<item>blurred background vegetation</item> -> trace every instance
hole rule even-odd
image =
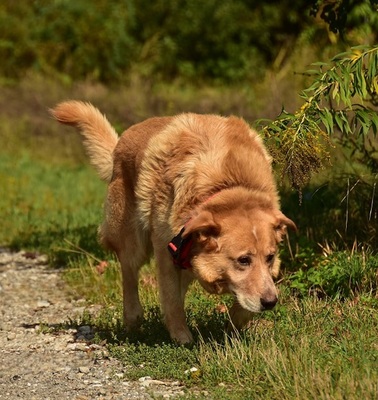
[[[99,0],[95,2],[88,0],[1,0],[0,7],[0,127],[2,170],[2,186],[9,191],[9,175],[14,168],[27,160],[45,165],[63,165],[78,169],[87,164],[77,135],[68,129],[65,134],[49,117],[47,109],[68,98],[91,101],[104,112],[120,133],[130,125],[151,116],[190,111],[205,113],[238,114],[252,124],[260,118],[275,119],[283,109],[293,113],[304,104],[299,92],[310,85],[312,77],[306,72],[314,62],[327,62],[337,54],[359,45],[372,46],[378,42],[378,0],[299,0],[294,2],[286,0],[263,2],[255,0]],[[346,135],[336,126],[327,159],[322,168],[302,189],[302,197],[284,179],[280,186],[283,210],[298,223],[300,234],[293,239],[286,257],[293,269],[314,263],[316,254],[344,249],[377,249],[378,212],[376,187],[377,177],[377,138],[373,128],[358,140],[353,134]],[[8,230],[0,237],[4,244],[26,244]],[[8,210],[2,218],[13,221]]]
[[[279,74],[293,55],[299,56],[301,51],[307,50],[307,62],[317,60],[335,52],[335,44],[341,49],[351,45],[376,43],[378,31],[378,17],[373,0],[319,2],[315,0],[277,1],[264,2],[253,0],[157,0],[152,2],[144,0],[98,0],[95,4],[89,0],[36,0],[15,2],[11,0],[3,0],[0,7],[0,51],[1,59],[0,72],[3,79],[17,80],[30,70],[57,77],[65,81],[92,80],[110,84],[128,83],[133,72],[150,82],[179,80],[197,84],[211,83],[233,84],[262,78],[268,68]]]

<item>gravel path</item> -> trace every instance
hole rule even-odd
[[[70,298],[58,271],[47,266],[47,257],[33,253],[11,253],[8,249],[0,248],[0,399],[50,400],[63,399],[85,400],[90,399],[145,399],[178,397],[185,392],[179,382],[170,382],[156,381],[146,377],[136,382],[131,382],[124,379],[124,366],[118,361],[110,357],[105,347],[89,343],[93,334],[89,326],[82,326],[77,329],[62,329],[53,333],[42,333],[45,326],[50,327],[72,320],[84,311],[84,301]]]

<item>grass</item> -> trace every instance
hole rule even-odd
[[[256,316],[248,331],[233,337],[224,334],[224,326],[228,319],[225,310],[228,302],[205,294],[195,285],[190,291],[188,301],[188,318],[190,327],[196,334],[196,343],[190,348],[177,346],[171,342],[161,322],[156,298],[150,296],[151,287],[146,278],[152,273],[147,268],[142,275],[142,292],[146,306],[146,318],[139,333],[126,336],[121,323],[122,311],[120,297],[110,308],[106,308],[96,317],[85,315],[79,323],[91,324],[96,330],[96,340],[100,342],[107,341],[111,355],[123,361],[125,365],[125,378],[133,380],[147,375],[157,379],[170,379],[183,381],[189,390],[186,398],[193,398],[190,394],[193,388],[199,390],[195,398],[201,398],[203,390],[213,398],[245,399],[254,398],[265,399],[334,399],[375,398],[378,386],[376,330],[378,326],[377,299],[368,298],[343,301],[332,299],[319,300],[315,297],[299,299],[291,295],[287,288],[282,286],[281,303],[274,312]],[[192,367],[198,368],[194,373],[187,372]]]
[[[36,248],[47,253],[51,256],[57,256],[63,247],[67,247],[64,240],[73,240],[79,245],[96,247],[95,233],[102,210],[102,205],[105,188],[98,180],[90,170],[85,167],[69,167],[40,163],[23,153],[15,161],[12,156],[2,155],[0,159],[0,184],[4,194],[0,198],[0,203],[2,222],[2,229],[0,233],[0,243],[7,244],[17,248]]]
[[[125,335],[122,323],[122,311],[120,289],[120,278],[114,263],[100,276],[95,268],[82,266],[79,270],[68,272],[73,283],[80,280],[73,277],[79,272],[88,278],[92,276],[93,294],[102,293],[102,300],[107,306],[96,316],[85,314],[77,324],[90,324],[96,328],[96,342],[107,342],[111,354],[125,363],[125,378],[133,380],[147,375],[157,379],[170,379],[183,381],[189,390],[186,398],[191,398],[190,392],[196,387],[196,398],[203,397],[202,391],[209,393],[212,398],[246,399],[250,398],[291,399],[335,399],[374,398],[378,388],[378,347],[376,341],[376,332],[378,325],[378,299],[372,296],[358,297],[342,300],[328,298],[321,300],[317,297],[298,298],[292,295],[288,288],[281,285],[281,302],[275,311],[256,316],[247,332],[231,337],[225,334],[224,327],[228,319],[226,310],[230,300],[207,295],[195,284],[190,290],[187,303],[188,321],[196,339],[194,347],[179,347],[171,343],[160,318],[153,269],[146,266],[141,277],[142,302],[146,305],[146,317],[140,331],[131,335]],[[118,288],[118,295],[114,296],[114,290],[104,290],[104,286],[112,284]],[[187,372],[192,367],[198,368],[194,373]],[[83,274],[83,268],[92,268]]]
[[[48,253],[53,265],[62,267],[64,276],[71,290],[79,296],[84,296],[89,304],[96,303],[104,306],[96,315],[86,311],[77,320],[67,321],[71,325],[90,324],[96,332],[95,341],[106,344],[111,355],[123,361],[125,379],[136,379],[143,376],[162,379],[182,381],[188,390],[182,398],[270,399],[376,399],[378,391],[378,349],[376,334],[378,326],[377,267],[377,254],[356,248],[353,252],[337,249],[322,256],[300,238],[293,248],[293,256],[283,255],[287,265],[292,256],[296,270],[304,265],[306,274],[302,277],[287,268],[279,286],[281,292],[280,303],[274,311],[256,316],[247,331],[229,337],[223,329],[228,320],[227,310],[231,299],[207,295],[196,283],[191,287],[187,299],[188,323],[195,336],[194,346],[184,347],[172,343],[161,321],[154,268],[153,264],[144,266],[140,277],[142,301],[145,305],[145,320],[138,332],[126,335],[122,322],[121,277],[115,257],[103,251],[97,243],[97,227],[101,220],[105,186],[83,160],[83,154],[76,136],[69,134],[63,137],[56,135],[57,128],[52,128],[51,136],[44,131],[29,136],[28,127],[36,120],[31,112],[21,119],[3,113],[0,137],[4,146],[0,155],[0,210],[1,217],[0,244]],[[328,217],[325,229],[317,222],[317,229],[325,238],[333,218]],[[294,199],[297,217],[304,223],[308,216],[302,219],[298,201]],[[305,198],[306,213],[311,213],[310,200]],[[55,103],[50,92],[48,102]],[[301,231],[306,232],[306,225],[302,224]]]
[[[374,310],[363,306],[341,305],[337,302],[321,302],[310,300],[299,303],[287,298],[287,303],[269,316],[261,318],[250,333],[244,338],[237,341],[201,346],[199,358],[204,377],[210,385],[215,386],[222,382],[231,388],[234,394],[230,398],[315,399],[358,398],[373,398],[377,388],[375,366],[378,355],[373,332],[377,325],[377,319]],[[239,383],[239,388],[234,387],[235,380]]]

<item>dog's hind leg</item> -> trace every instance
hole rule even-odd
[[[107,199],[105,205],[105,219],[99,229],[99,238],[104,247],[115,252],[121,265],[123,296],[123,316],[126,330],[131,330],[138,327],[143,319],[143,310],[139,299],[138,286],[139,269],[147,262],[149,258],[148,250],[149,250],[148,242],[145,235],[138,225],[135,219],[135,210],[133,206],[133,193],[127,190],[127,186],[122,179],[115,179],[108,187]]]
[[[125,247],[127,248],[121,250],[117,255],[121,265],[122,277],[123,299],[123,317],[126,330],[129,331],[138,328],[143,320],[143,309],[140,302],[138,290],[139,270],[146,260],[145,254],[135,254],[137,249],[131,250],[130,246]]]
[[[136,231],[127,223],[121,224],[122,228],[114,224],[110,224],[105,220],[99,230],[100,240],[105,247],[115,252],[119,261],[121,266],[123,299],[123,317],[125,326],[127,331],[138,328],[143,319],[143,309],[140,302],[138,289],[139,277],[139,270],[148,260],[147,250],[143,243],[138,238]]]

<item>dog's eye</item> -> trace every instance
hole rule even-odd
[[[237,259],[238,264],[244,267],[247,267],[251,264],[251,260],[252,261],[250,256],[242,256]]]
[[[273,254],[269,254],[266,258],[266,262],[269,264],[271,264],[274,259],[275,255],[275,253],[271,253]]]

